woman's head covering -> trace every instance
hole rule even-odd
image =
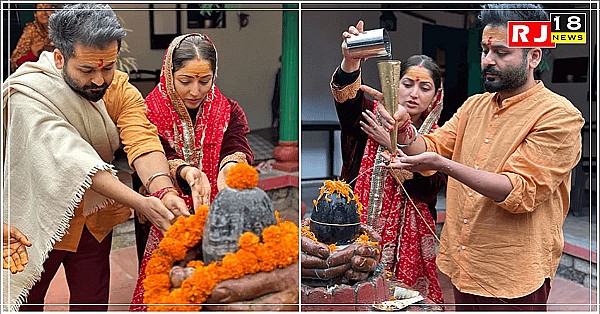
[[[216,194],[217,190],[216,183],[218,172],[219,155],[225,131],[229,123],[231,111],[231,105],[228,99],[220,93],[213,80],[213,85],[199,109],[194,120],[190,116],[184,102],[175,90],[173,78],[173,55],[175,51],[185,39],[194,36],[199,36],[208,41],[214,46],[208,36],[194,33],[178,36],[171,42],[164,56],[159,83],[146,98],[147,114],[148,119],[157,127],[159,135],[176,151],[183,161],[202,170],[207,176],[211,184],[211,200]]]

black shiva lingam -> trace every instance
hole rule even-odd
[[[327,244],[346,245],[354,242],[360,233],[360,218],[359,214],[362,207],[358,201],[358,197],[353,194],[349,185],[342,181],[338,181],[326,180],[320,190],[320,194],[317,200],[313,201],[315,206],[311,214],[310,221],[310,229],[319,242]]]

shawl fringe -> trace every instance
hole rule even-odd
[[[99,171],[108,171],[110,170],[113,175],[117,175],[113,165],[109,164],[105,164],[94,167],[90,170],[83,181],[80,185],[75,196],[71,201],[59,224],[59,227],[51,237],[49,241],[44,244],[42,256],[44,261],[49,257],[49,252],[53,249],[56,242],[59,242],[66,233],[70,225],[70,220],[75,216],[75,208],[77,208],[83,199],[86,190],[90,189],[92,184],[92,177]],[[29,294],[29,292],[34,285],[41,279],[41,275],[44,269],[42,264],[35,267],[34,276],[28,280],[13,304],[8,304],[8,311],[17,312]],[[109,205],[115,202],[111,199],[108,199],[100,204],[93,207],[91,214],[96,211]],[[10,296],[10,280],[8,280],[8,292]],[[8,271],[4,271],[5,275]],[[32,265],[28,265],[30,268]]]

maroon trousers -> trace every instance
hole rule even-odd
[[[504,298],[485,297],[461,292],[454,286],[453,287],[455,302],[455,307],[456,311],[547,311],[547,302],[550,291],[550,279],[547,277],[543,284],[539,289],[528,295],[518,298],[514,298],[510,299]]]
[[[62,263],[64,267],[70,294],[70,311],[108,311],[110,272],[110,263],[109,256],[111,248],[112,231],[100,244],[85,226],[76,252],[70,252],[59,250],[52,250],[43,265],[44,270],[39,281],[31,289],[26,302],[20,307],[20,311],[44,311],[44,300],[48,289],[51,282]]]

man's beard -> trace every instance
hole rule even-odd
[[[519,67],[507,66],[504,72],[502,72],[490,66],[487,67],[482,70],[482,77],[484,81],[484,88],[486,92],[490,92],[509,91],[514,90],[522,86],[526,83],[528,78],[527,66],[527,60],[525,57]],[[487,74],[492,74],[497,76],[490,81],[484,76]]]
[[[105,83],[99,86],[93,83],[89,85],[84,85],[83,87],[79,87],[75,81],[68,73],[66,69],[66,64],[63,68],[62,72],[64,80],[71,89],[84,98],[93,102],[99,101],[104,95],[109,85],[105,81]]]

